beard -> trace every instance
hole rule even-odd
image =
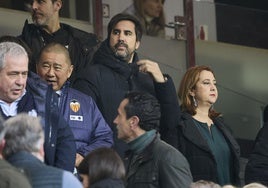
[[[40,13],[38,13],[34,11],[33,13],[32,11],[32,20],[35,25],[39,26],[43,26],[45,23],[44,15]]]
[[[133,55],[135,51],[133,51],[131,52],[128,46],[128,45],[121,41],[120,40],[117,44],[116,43],[112,49],[114,53],[115,57],[123,61],[128,62],[129,62]],[[124,51],[120,50],[118,50],[119,47],[123,47],[121,46],[125,47],[125,50]]]

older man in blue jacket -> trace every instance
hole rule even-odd
[[[58,104],[61,113],[72,129],[76,142],[76,147],[77,149],[75,166],[78,166],[84,157],[93,150],[100,147],[111,147],[113,143],[113,134],[111,129],[104,119],[95,102],[91,97],[69,87],[68,78],[72,75],[73,66],[67,49],[59,43],[50,43],[42,49],[37,65],[37,72],[48,84],[52,85],[54,91],[58,92],[59,98]]]
[[[0,101],[0,114],[6,119],[23,112],[33,116],[41,116],[42,120],[42,124],[45,134],[45,144],[44,142],[45,160],[46,164],[64,169],[73,172],[75,160],[75,144],[73,135],[67,123],[59,113],[57,105],[57,97],[54,91],[34,73],[28,73],[28,55],[25,49],[19,44],[20,42],[14,38],[11,37],[6,39],[2,38],[0,40]],[[8,41],[14,41],[12,42],[6,42]]]

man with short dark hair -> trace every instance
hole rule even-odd
[[[21,35],[19,37],[24,40],[31,49],[33,53],[32,61],[30,65],[30,70],[35,72],[35,64],[39,53],[42,47],[49,43],[54,42],[60,43],[68,49],[74,69],[73,73],[69,79],[71,83],[75,80],[77,76],[91,61],[93,54],[98,46],[99,41],[96,35],[92,33],[88,33],[63,23],[60,23],[60,11],[63,5],[63,0],[31,0],[31,13],[33,24],[29,24],[26,19]]]
[[[117,137],[127,143],[130,149],[129,154],[125,157],[126,161],[127,176],[126,181],[126,188],[143,188],[147,187],[166,188],[183,188],[189,187],[192,181],[192,177],[189,165],[185,157],[176,149],[160,139],[158,132],[160,121],[161,112],[160,111],[160,105],[155,97],[147,93],[136,92],[132,92],[127,94],[118,107],[118,114],[114,121],[118,130]]]
[[[173,105],[177,101],[160,101],[159,96],[165,92],[165,87],[174,87],[172,79],[167,75],[163,75],[157,63],[147,59],[139,59],[136,51],[140,46],[142,35],[142,28],[140,22],[133,16],[126,14],[116,14],[110,21],[108,25],[108,36],[106,40],[102,42],[101,46],[94,55],[93,62],[89,69],[85,70],[75,82],[74,87],[90,96],[94,99],[107,122],[111,127],[114,132],[114,143],[116,151],[123,157],[124,151],[128,148],[126,144],[116,138],[116,130],[113,121],[116,116],[116,109],[127,92],[132,91],[144,91],[156,96],[161,103],[161,108],[164,115],[165,111],[164,109],[165,105]],[[169,127],[168,123],[160,127],[161,138],[165,141],[176,147],[178,140],[175,127]],[[171,123],[172,126],[175,123]]]

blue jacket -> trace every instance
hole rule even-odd
[[[64,117],[64,118],[68,123],[72,130],[76,141],[76,145],[77,153],[82,154],[80,155],[85,156],[90,152],[95,149],[101,147],[111,147],[113,144],[113,133],[109,126],[104,119],[95,102],[91,97],[84,94],[76,90],[69,87],[69,81],[63,87],[61,91],[60,100],[60,112]]]
[[[58,167],[72,172],[74,168],[76,151],[74,137],[71,130],[66,122],[63,118],[59,113],[58,105],[57,104],[58,98],[56,94],[51,87],[48,86],[40,77],[35,74],[30,72],[27,81],[27,92],[31,93],[37,114],[42,117],[42,124],[44,129],[45,135],[44,152],[45,150],[45,163],[49,165]]]

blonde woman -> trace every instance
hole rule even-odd
[[[133,4],[125,10],[122,12],[127,13],[133,15],[141,22],[143,30],[143,32],[145,35],[161,37],[165,38],[165,20],[163,7],[165,0],[133,0]]]

